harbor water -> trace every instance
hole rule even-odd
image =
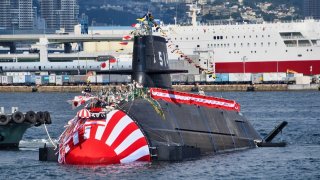
[[[125,179],[223,179],[320,179],[320,92],[316,91],[284,91],[282,92],[220,92],[210,93],[210,95],[237,100],[241,105],[241,111],[250,121],[260,134],[264,136],[268,133],[278,124],[283,121],[287,121],[288,125],[277,139],[286,141],[288,145],[282,148],[258,148],[223,154],[207,156],[194,160],[180,162],[134,163],[122,165],[96,166],[78,166],[62,165],[51,162],[38,162],[38,148],[42,147],[44,143],[50,143],[43,126],[28,129],[21,142],[19,151],[0,151],[0,179]],[[11,106],[17,106],[22,113],[30,110],[37,111],[50,111],[53,124],[47,126],[50,135],[53,139],[57,139],[64,129],[64,125],[74,116],[77,110],[72,110],[67,101],[79,94],[73,93],[0,93],[0,106],[4,106],[7,111],[11,111]]]

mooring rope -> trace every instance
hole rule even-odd
[[[55,144],[51,138],[46,126],[45,122],[44,124],[43,124],[48,137],[51,143],[55,148],[56,149],[57,149],[57,145]]]

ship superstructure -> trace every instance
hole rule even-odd
[[[168,45],[169,53],[169,59],[183,59],[183,56],[194,55],[199,55],[198,63],[202,67],[209,68],[218,73],[242,73],[279,72],[285,72],[289,69],[306,74],[320,74],[320,20],[310,19],[296,21],[271,23],[265,22],[258,24],[227,22],[227,24],[217,24],[213,25],[203,24],[199,24],[196,20],[196,16],[200,9],[195,5],[190,5],[190,14],[192,21],[192,25],[168,25],[161,27],[163,29],[159,33],[166,37],[169,41]],[[210,61],[213,67],[210,67]]]

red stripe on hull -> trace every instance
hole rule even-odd
[[[128,156],[133,152],[137,150],[147,144],[147,142],[145,138],[146,137],[143,137],[137,140],[122,152],[118,155],[119,159],[120,159],[124,158]]]
[[[151,159],[150,155],[145,155],[147,156],[144,156],[138,159],[137,161],[151,161]]]
[[[120,145],[131,133],[137,129],[139,129],[137,125],[133,122],[131,123],[126,127],[125,127],[115,140],[112,144],[111,147],[114,149]]]
[[[315,74],[320,74],[320,60],[315,60],[311,61],[305,60],[303,60],[298,61],[274,61],[252,62],[233,62],[227,63],[221,62],[217,62],[216,65],[215,70],[216,68],[216,73],[244,73],[244,72],[248,73],[281,72],[286,72],[288,68],[289,69],[306,75]],[[310,66],[312,66],[312,72],[310,72]]]
[[[105,129],[105,133],[104,131],[102,138],[101,139],[102,142],[105,142],[109,136],[113,129],[116,125],[125,115],[126,114],[121,111],[119,111],[115,113],[112,117],[108,123],[108,127],[110,128]]]

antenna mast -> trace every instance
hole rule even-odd
[[[198,5],[198,3],[197,0],[195,4],[191,3],[193,4],[187,4],[188,7],[189,5],[189,10],[188,14],[190,18],[191,16],[192,20],[192,24],[193,26],[197,26],[197,13],[198,15],[201,11],[201,9]]]

